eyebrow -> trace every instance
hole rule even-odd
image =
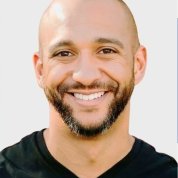
[[[124,46],[122,42],[118,40],[110,38],[98,38],[94,40],[94,43],[104,44],[107,43],[115,44],[116,45],[123,49],[124,49]],[[62,40],[58,41],[49,48],[49,50],[51,53],[57,48],[65,46],[72,46],[70,47],[74,46],[73,47],[76,45],[70,40],[63,40],[61,41]]]
[[[75,46],[73,42],[69,40],[61,40],[63,41],[59,41],[54,44],[50,46],[49,51],[52,52],[57,48],[64,46]]]
[[[118,40],[110,38],[99,38],[94,41],[97,43],[103,44],[106,43],[111,43],[116,45],[123,49],[124,49],[124,46],[122,42]]]

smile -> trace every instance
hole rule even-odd
[[[78,93],[74,93],[74,97],[81,100],[88,101],[89,101],[97,99],[101,97],[106,93],[104,92],[96,92],[98,93],[94,93],[87,95],[82,94]]]

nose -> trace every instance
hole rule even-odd
[[[101,78],[101,72],[99,66],[98,66],[96,61],[91,57],[85,55],[85,56],[82,57],[82,55],[80,58],[75,71],[73,72],[73,76],[72,76],[74,81],[78,82],[86,86],[88,86],[90,85]]]

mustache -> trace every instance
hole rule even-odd
[[[117,92],[117,89],[118,91],[120,85],[119,84],[115,82],[110,81],[108,82],[94,82],[91,84],[87,86],[84,85],[80,83],[65,84],[61,84],[57,87],[57,91],[61,94],[67,93],[70,90],[74,90],[72,89],[76,90],[78,89],[85,90],[100,89],[115,92],[113,93]]]

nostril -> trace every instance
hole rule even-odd
[[[85,71],[80,71],[73,73],[73,76],[72,77],[74,81],[81,83],[81,84],[86,86],[90,85],[95,82],[95,81],[100,79],[101,77],[100,71],[87,70],[84,72]]]

